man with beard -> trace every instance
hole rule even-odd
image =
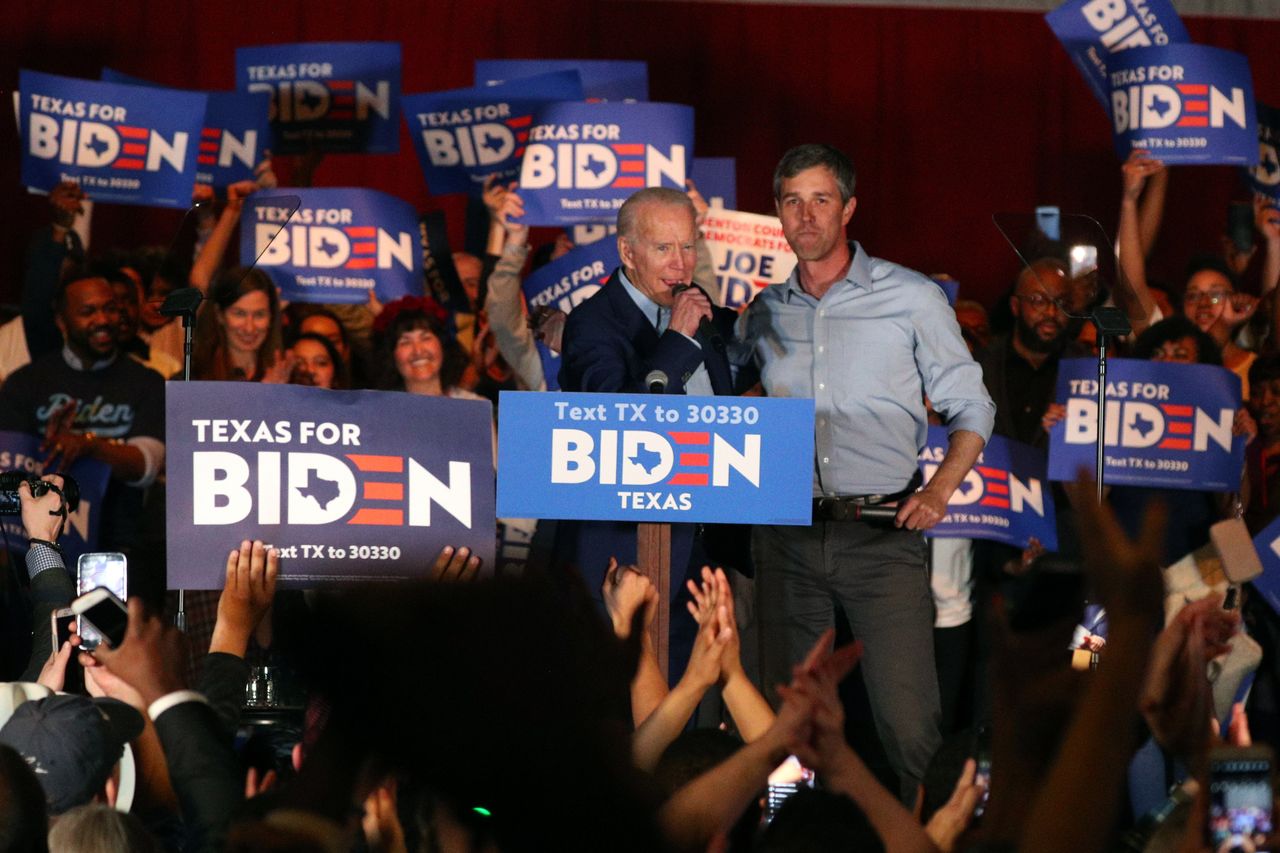
[[[42,436],[47,472],[66,471],[78,457],[96,458],[109,466],[113,475],[103,501],[99,546],[103,550],[126,550],[134,541],[143,503],[143,489],[152,483],[162,468],[164,457],[164,380],[160,375],[121,353],[118,347],[119,306],[111,286],[104,278],[72,273],[55,298],[56,323],[65,340],[62,350],[39,358],[10,375],[0,389],[0,429]]]
[[[996,405],[994,433],[1043,449],[1047,448],[1049,437],[1040,423],[1053,399],[1060,357],[1086,354],[1083,348],[1073,343],[1078,334],[1080,321],[1069,318],[1065,312],[1070,297],[1067,268],[1059,260],[1046,258],[1032,262],[1020,275],[1009,301],[1015,324],[1012,334],[998,338],[978,357],[987,389]]]

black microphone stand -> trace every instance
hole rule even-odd
[[[1131,326],[1123,311],[1113,306],[1099,306],[1092,311],[1089,318],[1095,328],[1099,347],[1098,362],[1097,422],[1095,472],[1097,499],[1100,505],[1104,494],[1104,455],[1106,431],[1106,400],[1107,346],[1108,338],[1122,337],[1131,333]]]
[[[194,322],[199,307],[203,299],[201,291],[193,286],[175,290],[168,295],[158,311],[163,316],[178,316],[182,318],[184,337],[183,382],[190,381]],[[178,589],[178,605],[175,621],[176,627],[185,632],[186,628],[185,599],[185,590]]]

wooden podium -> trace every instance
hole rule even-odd
[[[669,678],[670,603],[671,539],[671,523],[638,522],[637,527],[637,566],[656,588],[658,593],[657,611],[650,629],[651,638],[663,678]]]

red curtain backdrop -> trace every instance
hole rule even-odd
[[[859,173],[857,209],[851,231],[871,252],[927,272],[949,272],[962,282],[962,293],[990,302],[1007,288],[1017,263],[990,221],[993,213],[1050,204],[1095,216],[1112,231],[1118,202],[1119,164],[1112,152],[1107,119],[1038,13],[572,0],[536,2],[385,0],[336,3],[262,0],[256,3],[119,0],[113,3],[11,3],[0,36],[0,83],[9,95],[22,68],[96,79],[103,65],[172,86],[228,90],[234,83],[233,56],[236,46],[300,41],[393,40],[403,43],[403,91],[410,93],[469,86],[476,57],[578,57],[644,59],[650,64],[650,99],[690,103],[696,108],[698,156],[736,156],[739,208],[769,212],[771,170],[783,149],[801,141],[828,140],[852,154]],[[1215,247],[1230,200],[1248,198],[1235,169],[1202,166],[1174,171],[1164,231],[1152,262],[1158,276],[1175,282],[1190,253]],[[316,186],[368,186],[403,197],[420,208],[446,210],[454,243],[461,244],[462,202],[429,196],[405,130],[398,155],[328,157],[316,171]],[[43,220],[43,204],[18,186],[18,146],[12,111],[1,109],[5,143],[0,168],[5,227],[0,232],[0,301],[16,300],[31,223]],[[1280,105],[1280,21],[1188,18],[1193,39],[1247,54],[1259,100]],[[164,242],[179,222],[174,212],[104,205],[94,212],[92,250]]]

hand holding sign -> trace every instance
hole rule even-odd
[[[1165,167],[1163,162],[1152,157],[1150,153],[1144,149],[1134,149],[1129,155],[1122,166],[1123,190],[1123,196],[1125,200],[1136,202],[1141,196],[1148,179],[1156,175],[1165,174]]]

